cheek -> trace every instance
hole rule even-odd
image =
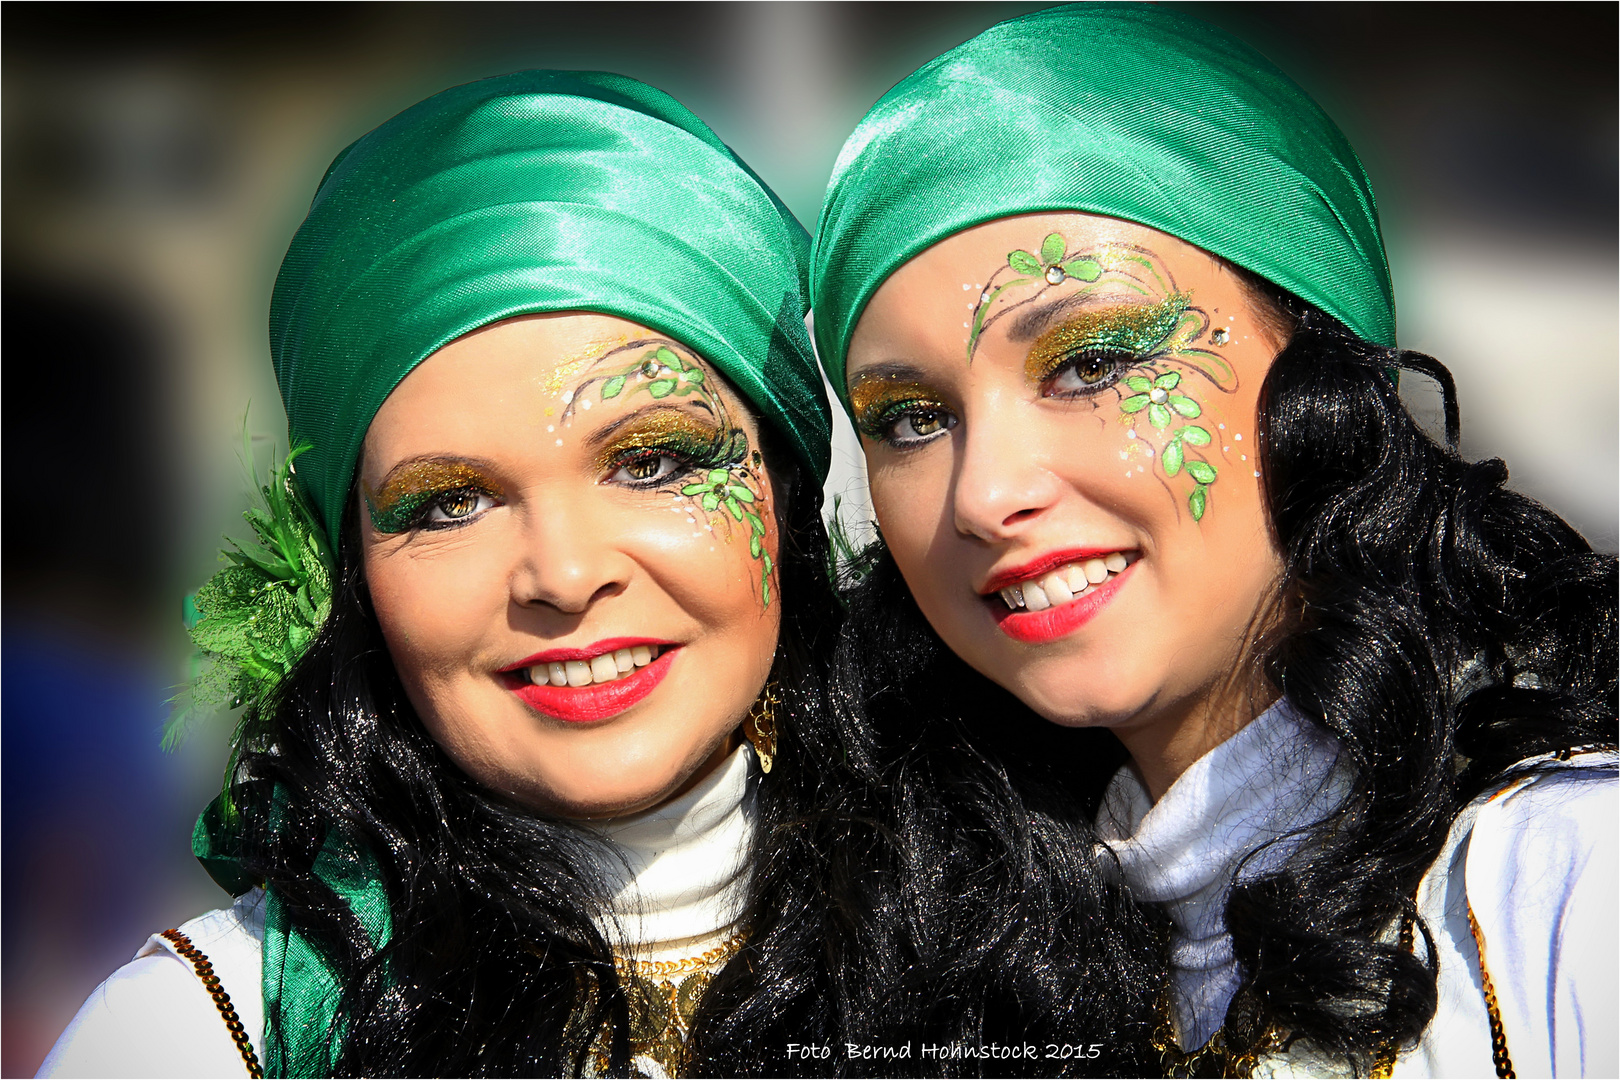
[[[382,554],[374,548],[366,554],[364,568],[370,600],[394,663],[415,700],[425,684],[449,679],[474,667],[493,646],[490,628],[500,626],[510,597],[501,562],[483,546],[466,543],[458,550],[442,550],[429,557],[417,557],[401,552]]]
[[[716,494],[706,509],[704,494],[676,497],[639,513],[627,523],[631,536],[629,545],[638,563],[688,615],[712,631],[739,627],[755,630],[765,621],[774,625],[780,604],[777,565],[779,538],[765,487],[750,476],[725,494]],[[738,497],[743,489],[753,496],[753,502]]]
[[[912,568],[922,569],[928,565],[932,554],[944,559],[950,555],[935,539],[954,530],[951,502],[952,457],[946,445],[923,449],[896,461],[894,454],[881,450],[867,454],[869,488],[874,512],[885,543],[903,573],[910,577]]]

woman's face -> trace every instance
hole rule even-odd
[[[487,786],[544,812],[571,817],[612,817],[655,806],[676,794],[730,751],[733,735],[768,675],[780,626],[774,566],[779,541],[755,422],[712,368],[679,343],[631,322],[591,313],[514,318],[482,329],[445,346],[412,371],[384,402],[366,434],[360,468],[364,572],[377,618],[411,702],[436,741],[464,771]]]
[[[1257,392],[1282,342],[1252,314],[1242,283],[1211,255],[1154,229],[1094,215],[1063,213],[1004,218],[954,235],[905,264],[874,295],[852,336],[847,371],[881,531],[922,611],[954,652],[1053,722],[1126,728],[1188,718],[1205,708],[1235,669],[1257,610],[1281,570],[1263,509],[1254,436]]]

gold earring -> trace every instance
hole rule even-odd
[[[776,707],[781,703],[775,683],[768,683],[763,690],[759,699],[751,709],[744,723],[744,735],[753,746],[759,759],[762,773],[768,774],[772,768],[777,748],[777,738]]]

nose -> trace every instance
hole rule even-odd
[[[610,522],[597,520],[576,498],[532,502],[536,508],[524,514],[521,549],[511,576],[512,602],[525,609],[548,608],[569,615],[584,613],[594,602],[621,593],[628,585],[635,565],[614,541]]]
[[[1003,540],[1016,534],[1056,502],[1059,496],[1059,481],[1039,454],[1041,440],[1031,438],[1030,426],[1021,423],[1017,404],[989,401],[968,421],[961,447],[953,493],[954,524],[959,533],[989,541]]]

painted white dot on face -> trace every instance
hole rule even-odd
[[[588,399],[581,402],[581,408],[584,410],[588,410],[592,407],[592,402]]]
[[[1235,441],[1240,441],[1244,438],[1241,433],[1236,433],[1233,437]]]

